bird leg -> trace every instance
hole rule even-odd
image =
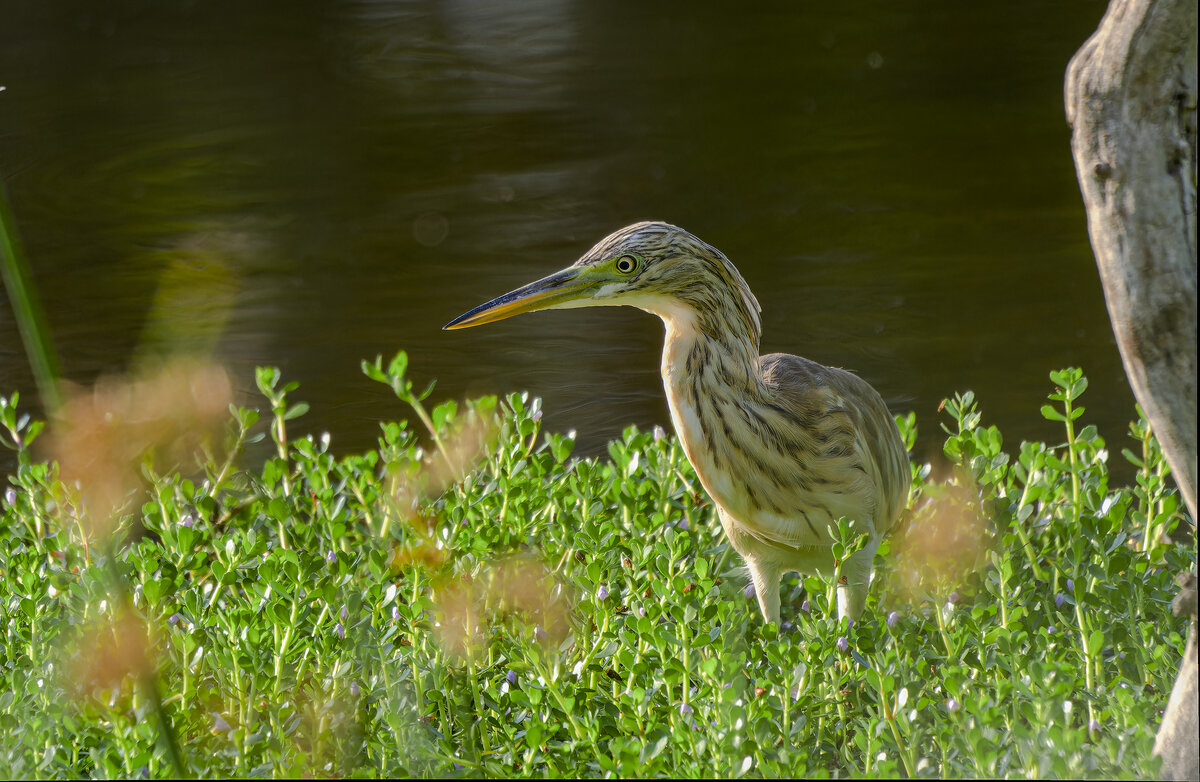
[[[864,609],[871,576],[871,567],[880,538],[873,535],[864,548],[852,554],[843,561],[840,568],[840,578],[837,586],[838,604],[838,618],[847,617],[856,622]]]
[[[780,624],[780,598],[779,589],[782,574],[778,565],[754,558],[747,558],[746,562],[750,573],[759,605],[765,621]]]

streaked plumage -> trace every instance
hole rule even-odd
[[[906,453],[895,423],[878,393],[858,376],[789,354],[758,355],[761,328],[759,304],[740,273],[721,252],[680,228],[660,222],[643,222],[623,228],[600,241],[573,266],[487,303],[451,322],[446,329],[476,325],[539,309],[628,305],[659,315],[667,327],[661,369],[674,426],[688,458],[715,505],[731,545],[743,556],[752,576],[763,616],[779,622],[779,580],[784,571],[829,572],[833,566],[828,528],[844,515],[871,533],[869,545],[842,564],[843,585],[839,585],[839,614],[857,618],[864,605],[874,551],[906,503],[910,475]]]

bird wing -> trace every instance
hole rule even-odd
[[[825,366],[797,356],[777,353],[759,358],[762,395],[741,402],[741,414],[762,430],[757,435],[772,442],[771,453],[783,463],[747,470],[749,495],[740,513],[733,514],[748,532],[763,541],[792,546],[828,544],[827,526],[844,516],[869,524],[880,534],[890,527],[906,503],[910,477],[907,455],[895,423],[880,395],[865,381],[850,372]]]

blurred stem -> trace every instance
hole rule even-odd
[[[213,496],[217,495],[227,476],[230,469],[238,456],[240,455],[244,445],[246,436],[248,432],[247,428],[239,420],[238,425],[238,433],[232,447],[230,448],[226,458],[220,470],[213,480],[213,484],[211,492]],[[164,521],[166,517],[164,513]]]
[[[56,417],[61,406],[58,384],[61,373],[52,341],[17,234],[14,218],[9,207],[6,188],[0,180],[0,278],[8,292],[17,326],[26,350],[42,402],[51,417]]]
[[[682,649],[682,657],[683,673],[681,685],[681,702],[687,705],[689,701],[690,679],[690,633],[687,624],[682,622],[678,625],[680,632],[680,637]],[[606,626],[608,615],[606,611],[604,620]],[[785,712],[785,725],[787,721],[786,712]]]
[[[1140,471],[1143,477],[1141,496],[1139,498],[1139,505],[1144,515],[1145,523],[1140,549],[1144,553],[1150,549],[1152,537],[1152,529],[1154,516],[1153,511],[1153,504],[1150,499],[1149,489],[1151,472],[1150,465],[1150,458],[1151,454],[1148,424],[1143,430],[1141,439],[1142,451],[1142,463],[1140,467]]]
[[[290,465],[288,457],[285,410],[280,404],[274,412],[274,438],[277,448],[277,453],[283,464],[282,481],[284,497],[291,497]],[[283,527],[280,523],[280,536],[284,543],[284,548],[287,548]]]
[[[139,682],[151,704],[159,729],[159,737],[163,745],[174,772],[174,777],[180,779],[190,777],[181,752],[177,735],[169,716],[166,711],[157,683],[158,673],[151,657],[152,649],[146,649],[146,660],[139,673]],[[115,541],[110,538],[105,556],[110,593],[114,604],[122,606],[125,611],[134,612],[134,606],[126,575],[117,556],[117,547]]]
[[[911,778],[916,776],[915,764],[911,756],[912,750],[905,741],[901,733],[889,698],[883,688],[883,673],[878,673],[884,669],[877,664],[876,669],[877,674],[876,679],[879,701],[883,709],[885,720],[889,726],[907,774]]]
[[[955,658],[948,635],[946,631],[944,619],[942,614],[943,608],[943,604],[938,604],[934,606],[940,635],[949,658]]]
[[[1089,719],[1089,723],[1095,719],[1094,707],[1093,702],[1095,689],[1094,687],[1096,666],[1091,646],[1089,629],[1078,600],[1074,599],[1074,606],[1077,623],[1081,634],[1081,641],[1084,653],[1085,672],[1085,685],[1088,697],[1086,698]],[[1095,584],[1089,583],[1089,593]]]
[[[1072,400],[1068,389],[1064,389],[1065,426],[1067,433],[1067,443],[1070,467],[1072,487],[1072,519],[1078,524],[1081,512],[1080,505],[1080,497],[1079,462],[1077,454],[1077,443],[1072,415],[1073,411]]]
[[[1008,617],[1007,602],[1008,598],[1007,579],[1002,568],[998,568],[998,580],[1000,588],[1000,598],[1001,626],[1008,631]]]
[[[1013,527],[1022,541],[1026,556],[1030,563],[1035,579],[1042,580],[1042,573],[1037,562],[1030,539],[1024,527],[1024,523],[1019,516],[1019,512],[1026,504],[1029,490],[1032,480],[1032,470],[1031,474],[1026,476],[1026,481],[1017,504],[1018,512],[1015,517]],[[1034,516],[1031,511],[1029,517]]]
[[[473,653],[469,653],[466,672],[470,685],[477,720],[473,723],[473,727],[477,732],[477,737],[482,748],[484,757],[491,753],[490,738],[484,719],[485,711],[482,701],[478,680],[479,671],[476,665]]]
[[[456,473],[455,467],[445,446],[431,418],[425,409],[420,399],[414,395],[410,395],[405,400],[414,410],[423,424],[429,432],[439,452],[452,475]]]

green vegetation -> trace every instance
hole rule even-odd
[[[41,427],[18,412],[16,395],[0,401],[0,438],[17,451],[18,470],[0,489],[0,618],[0,776],[173,776],[179,764],[191,775],[732,776],[1155,776],[1152,741],[1182,653],[1184,621],[1171,616],[1172,576],[1196,558],[1190,536],[1170,537],[1181,518],[1162,457],[1144,421],[1135,424],[1137,485],[1128,489],[1108,485],[1105,442],[1081,417],[1085,381],[1078,369],[1058,372],[1044,416],[1063,423],[1063,444],[1025,443],[1010,457],[968,393],[946,401],[946,476],[915,466],[912,519],[880,550],[877,575],[862,622],[838,624],[830,584],[811,576],[784,582],[784,614],[795,626],[763,627],[738,565],[675,438],[629,429],[605,459],[570,459],[571,438],[539,432],[539,403],[520,395],[425,407],[401,353],[390,365],[364,364],[368,376],[392,386],[417,420],[384,423],[377,450],[338,459],[325,437],[288,438],[302,410],[274,370],[259,370],[267,417],[235,407],[222,451],[181,435],[203,428],[204,415],[152,403],[195,396],[196,382],[136,385],[104,398],[128,406],[117,416],[96,401],[67,403],[47,461],[29,450]],[[267,437],[275,447],[260,468],[239,468],[247,444]],[[855,546],[853,527],[842,524],[839,546]],[[910,446],[916,433],[912,415],[900,422]]]

